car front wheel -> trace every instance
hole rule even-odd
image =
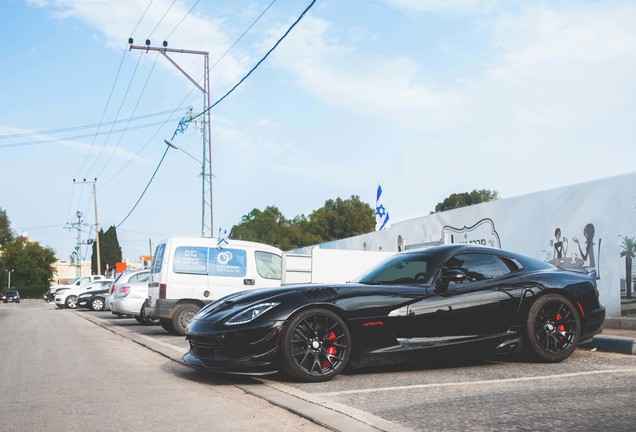
[[[92,311],[102,311],[104,308],[104,299],[98,297],[91,300],[91,301],[89,306]]]
[[[66,307],[71,309],[75,309],[77,306],[77,296],[75,296],[71,295],[73,296],[68,296],[65,302]]]
[[[581,325],[579,316],[573,304],[566,298],[558,294],[547,294],[537,299],[529,310],[526,322],[526,346],[529,356],[540,361],[555,363],[565,360],[573,353],[580,339]]]
[[[325,309],[316,308],[303,311],[291,318],[290,322],[283,328],[280,347],[281,360],[281,369],[290,377],[299,381],[314,382],[328,381],[341,372],[347,365],[351,351],[351,338],[349,330],[343,320],[335,313]]]

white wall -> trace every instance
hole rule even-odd
[[[323,244],[321,248],[397,251],[399,236],[405,248],[428,244],[474,242],[512,251],[546,261],[556,259],[551,239],[555,243],[555,229],[560,228],[565,257],[558,262],[562,265],[583,268],[589,271],[597,271],[601,303],[606,307],[608,316],[620,316],[620,285],[625,276],[625,259],[620,257],[622,236],[636,237],[636,173],[599,180],[453,210],[397,223],[381,231]],[[587,251],[584,230],[588,224],[594,225],[593,254]]]

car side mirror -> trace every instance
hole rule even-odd
[[[442,280],[445,282],[461,282],[466,279],[466,276],[464,272],[460,270],[456,269],[447,269],[449,270],[445,270],[442,274]]]

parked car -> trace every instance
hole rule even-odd
[[[401,252],[372,269],[353,283],[337,285],[298,285],[244,292],[228,296],[208,305],[195,315],[187,330],[190,348],[184,359],[187,363],[212,370],[243,372],[280,370],[293,379],[310,382],[329,381],[348,366],[353,368],[424,360],[436,355],[453,356],[524,353],[532,360],[557,363],[567,359],[580,343],[588,341],[603,328],[605,309],[600,305],[595,270],[590,273],[563,270],[551,264],[499,249],[455,244]]]
[[[50,286],[47,294],[50,301],[54,301],[55,295],[59,290],[65,289],[78,288],[96,280],[103,279],[103,276],[99,275],[92,275],[90,276],[81,276],[75,279],[67,284],[58,284]]]
[[[115,292],[117,288],[126,284],[137,282],[141,282],[148,281],[150,270],[146,269],[139,269],[137,270],[125,270],[120,273],[111,285],[108,296],[106,296],[104,306],[104,310],[111,310],[112,301],[115,297]]]
[[[151,272],[149,287],[148,314],[154,318],[160,319],[161,326],[167,331],[179,335],[185,335],[185,330],[194,315],[205,305],[228,294],[245,290],[280,286],[282,271],[282,250],[271,246],[254,242],[233,240],[222,248],[218,247],[218,240],[213,238],[198,238],[172,237],[163,240],[156,246]]]
[[[127,315],[132,315],[140,324],[148,324],[159,323],[159,319],[153,319],[147,315],[146,310],[148,295],[148,280],[145,281],[129,283],[117,287],[114,300],[112,301],[111,308],[112,312]]]
[[[56,292],[55,299],[56,307],[63,308],[75,309],[77,306],[78,296],[81,294],[94,292],[103,289],[104,285],[108,285],[113,282],[113,279],[101,279],[88,283],[88,284],[78,288],[66,289],[61,289]]]
[[[16,290],[9,290],[4,294],[3,299],[2,298],[3,303],[12,303],[10,302],[16,303],[20,303],[20,295],[18,291]]]
[[[100,311],[104,309],[105,299],[109,292],[113,279],[111,282],[105,285],[100,289],[90,292],[83,293],[78,295],[77,306],[83,308],[87,308],[93,311]]]

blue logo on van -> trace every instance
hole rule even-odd
[[[209,252],[209,275],[219,276],[242,277],[246,275],[247,260],[246,251],[238,249],[222,249],[212,248]]]
[[[189,247],[177,247],[175,251],[173,267],[174,272],[179,273],[196,274],[216,276],[237,277],[242,277],[246,275],[247,265],[247,255],[245,250],[235,249],[224,249],[201,247]]]

